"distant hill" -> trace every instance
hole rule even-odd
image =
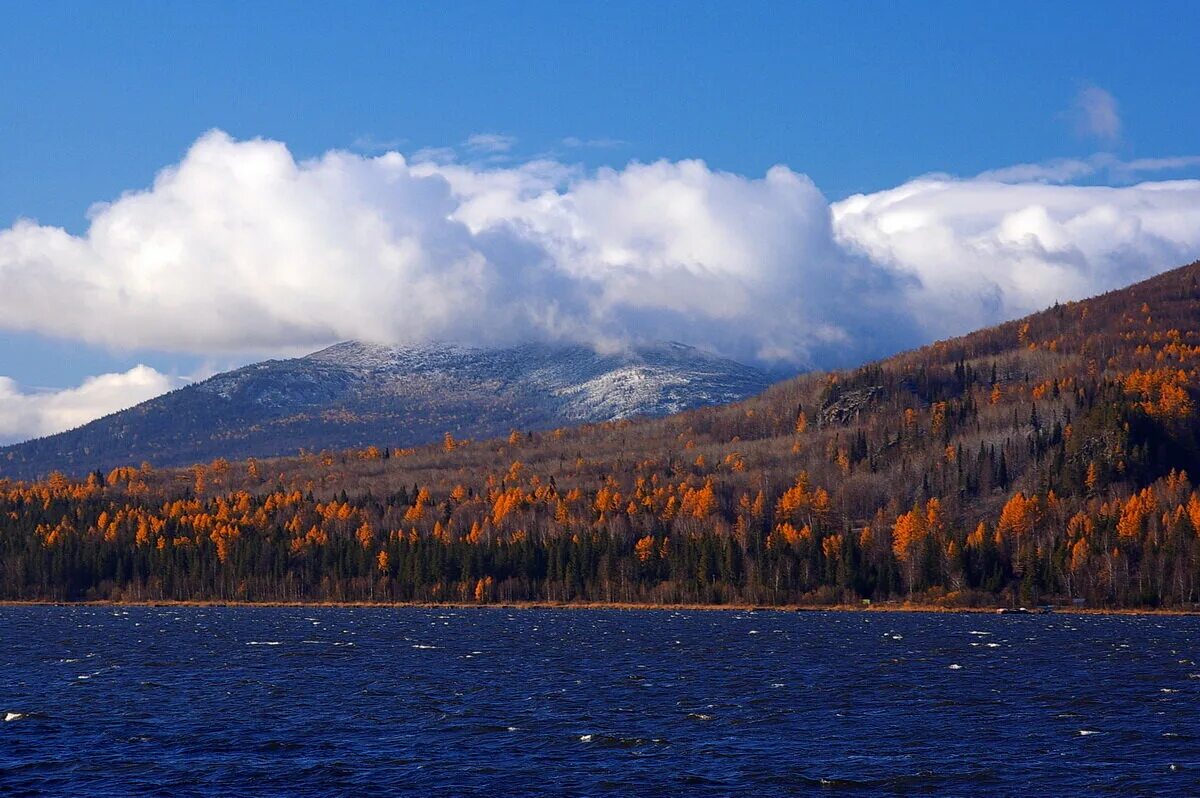
[[[339,449],[365,445],[410,446],[440,439],[447,432],[457,437],[483,438],[506,434],[512,429],[535,430],[644,415],[663,415],[698,406],[731,402],[761,392],[771,381],[765,372],[677,343],[648,346],[602,355],[585,346],[534,344],[498,349],[433,346],[396,348],[346,341],[302,358],[266,361],[215,376],[70,431],[0,449],[0,477],[30,478],[56,470],[75,475],[126,464],[183,465],[220,457],[235,459],[295,454],[300,450]]]

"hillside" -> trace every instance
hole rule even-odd
[[[826,603],[908,598],[951,605],[1080,600],[1095,606],[1190,606],[1200,598],[1200,501],[1187,475],[1200,473],[1195,403],[1200,384],[1200,262],[1136,285],[844,372],[800,376],[747,400],[656,419],[624,420],[549,432],[521,432],[496,440],[385,452],[377,448],[242,463],[215,462],[185,470],[119,469],[75,483],[58,475],[38,484],[0,483],[0,596],[17,598],[460,601],[554,601]]]
[[[762,371],[676,343],[645,347],[604,355],[584,346],[537,344],[491,349],[438,345],[396,348],[346,341],[302,358],[266,361],[221,374],[64,433],[0,449],[0,476],[31,478],[57,470],[72,475],[145,462],[157,467],[183,465],[214,458],[266,457],[371,445],[402,447],[437,441],[447,432],[459,437],[496,437],[514,428],[536,430],[643,415],[662,415],[702,405],[731,402],[761,392],[771,381]]]

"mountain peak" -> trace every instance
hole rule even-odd
[[[271,457],[309,450],[348,448],[369,445],[400,447],[430,442],[451,431],[456,437],[485,438],[506,434],[511,429],[534,430],[647,415],[658,416],[700,406],[731,402],[762,392],[772,380],[761,370],[716,356],[678,342],[651,343],[605,353],[578,343],[532,343],[489,349],[446,343],[394,346],[349,339],[299,358],[265,361],[229,371],[68,432],[0,449],[0,476],[29,477],[57,470],[72,474],[128,464],[183,465],[215,458]]]

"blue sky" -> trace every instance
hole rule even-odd
[[[260,137],[283,143],[297,163],[341,148],[372,157],[394,148],[415,162],[435,148],[455,148],[454,159],[486,173],[541,159],[593,174],[596,167],[701,158],[710,170],[758,180],[776,163],[808,177],[827,201],[887,191],[927,172],[967,177],[1017,164],[1101,157],[1117,164],[1196,154],[1200,124],[1200,5],[1193,3],[869,3],[351,3],[148,3],[8,4],[0,28],[0,231],[24,217],[86,236],[90,205],[149,187],[160,170],[180,163],[204,132],[219,128],[235,143]],[[210,341],[201,330],[193,346],[146,336],[120,339],[52,325],[8,322],[0,332],[0,373],[26,389],[71,387],[91,375],[147,364],[166,374],[188,374],[286,350],[279,335],[239,347]],[[1200,170],[1189,162],[1148,174],[1104,168],[1078,171],[1068,182],[1085,185],[1196,177]],[[838,345],[840,332],[814,319],[804,353]],[[38,270],[27,265],[3,287],[34,291]],[[1110,265],[1095,281],[1070,283],[1063,292],[1105,286],[1121,277]],[[755,352],[790,351],[775,332]],[[859,244],[878,262],[878,242],[860,237]],[[65,302],[47,313],[89,313]],[[702,312],[671,307],[682,323]],[[1025,309],[1001,298],[996,314]],[[299,350],[320,336],[317,331],[294,340]],[[86,324],[104,326],[109,320],[90,314]],[[1170,253],[1188,253],[1189,238]]]
[[[147,184],[159,167],[175,161],[201,132],[215,126],[239,137],[265,136],[286,141],[299,157],[371,140],[410,149],[452,145],[481,130],[517,136],[525,154],[554,149],[566,138],[621,140],[624,146],[575,154],[592,163],[700,157],[716,168],[754,175],[779,162],[805,172],[832,198],[879,189],[931,170],[968,175],[1001,165],[1093,152],[1097,143],[1080,138],[1061,114],[1083,85],[1100,85],[1119,99],[1125,127],[1116,153],[1174,154],[1194,149],[1200,120],[1199,6],[1195,3],[795,3],[352,3],[9,3],[0,33],[0,74],[5,78],[0,121],[0,221],[24,215],[78,229],[89,204]]]

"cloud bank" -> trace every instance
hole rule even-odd
[[[14,381],[6,377],[0,377],[0,444],[48,435],[77,427],[99,417],[131,406],[178,387],[178,381],[147,366],[139,365],[123,373],[112,373],[88,378],[79,386],[56,391],[27,392],[21,390]]]
[[[1109,156],[1023,165],[968,178],[925,176],[891,189],[830,203],[807,177],[780,165],[755,178],[719,171],[697,160],[638,163],[592,171],[551,159],[497,166],[496,160],[457,162],[453,152],[410,160],[393,151],[373,157],[338,151],[298,162],[283,143],[266,140],[238,141],[215,130],[198,139],[179,163],[163,170],[150,187],[92,207],[83,235],[24,219],[0,233],[0,329],[27,331],[125,350],[148,349],[224,357],[266,352],[293,353],[350,337],[401,344],[440,340],[487,345],[536,339],[581,341],[608,348],[639,340],[678,339],[738,358],[804,366],[841,366],[1125,284],[1200,257],[1200,180],[1167,180],[1116,186],[1070,185],[1079,178],[1194,168],[1195,156],[1122,162]],[[467,150],[492,155],[513,146],[504,136],[473,139]],[[19,394],[8,388],[39,407],[51,407],[48,396]],[[50,429],[40,420],[27,429]]]
[[[1187,180],[1146,183],[1123,187],[1010,184],[981,179],[965,180],[919,179],[887,191],[852,197],[833,206],[838,240],[884,268],[910,276],[903,299],[932,337],[947,336],[1042,309],[1056,301],[1081,298],[1130,283],[1196,259],[1200,252],[1200,181]]]
[[[507,168],[408,160],[394,152],[371,158],[340,151],[298,163],[279,141],[241,141],[215,131],[197,141],[180,163],[162,171],[151,187],[93,207],[83,236],[24,219],[0,234],[0,326],[108,346],[215,354],[306,348],[349,337],[401,343],[441,340],[483,343],[566,338],[609,345],[639,338],[686,340],[742,357],[813,361],[821,351],[870,351],[888,314],[903,327],[906,318],[885,296],[893,287],[890,274],[845,251],[835,240],[829,204],[809,179],[780,166],[755,179],[712,170],[700,161],[656,162],[587,173],[556,161],[535,161]]]

